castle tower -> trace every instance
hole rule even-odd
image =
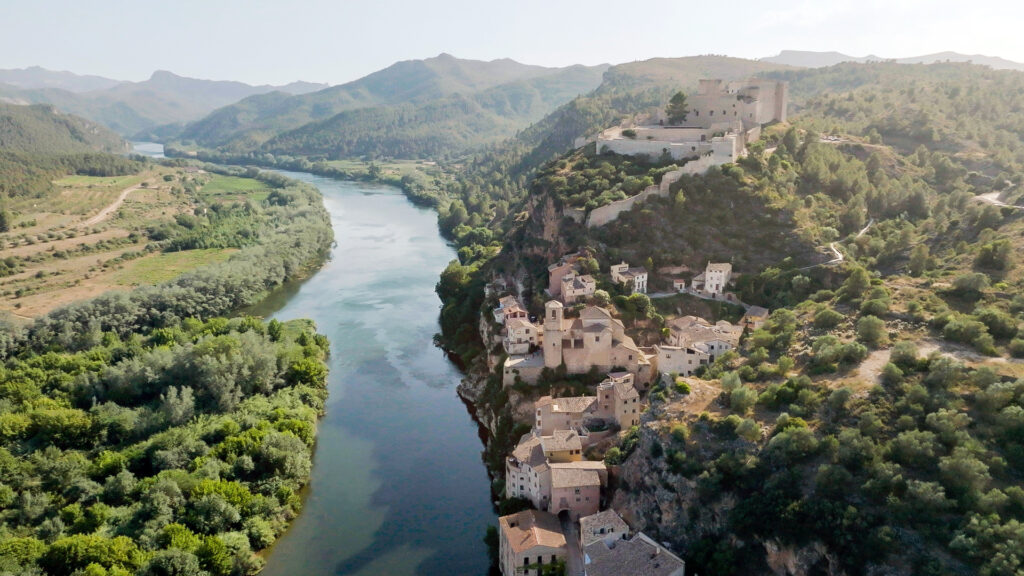
[[[564,308],[561,302],[552,299],[545,304],[544,333],[544,356],[545,366],[552,369],[556,368],[562,364],[562,348]]]

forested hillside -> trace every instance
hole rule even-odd
[[[436,153],[448,144],[460,144],[474,134],[470,128],[485,132],[472,143],[498,140],[512,135],[515,129],[530,124],[577,94],[586,93],[598,85],[605,66],[554,69],[523,65],[507,59],[488,62],[458,59],[446,54],[430,59],[401,62],[359,80],[306,95],[289,97],[279,94],[252,97],[216,111],[203,120],[189,125],[177,140],[178,144],[233,153],[278,150],[282,153],[313,153],[333,158],[357,150],[406,151],[396,146],[396,133],[390,130],[378,143],[366,127],[381,120],[400,129],[397,135],[427,140],[429,151]],[[277,135],[283,135],[283,142],[263,144]],[[424,156],[428,152],[415,147],[416,156]],[[430,141],[432,131],[436,131],[435,142]],[[449,139],[453,130],[459,138]],[[446,149],[452,155],[458,150]]]
[[[772,319],[693,381],[653,389],[643,426],[627,435],[608,460],[623,465],[613,504],[642,530],[680,550],[696,573],[1019,574],[1024,568],[1016,551],[1024,545],[1024,470],[1020,456],[1024,340],[1018,336],[1024,312],[1024,280],[1017,257],[1024,250],[1021,193],[1021,73],[967,65],[846,64],[815,70],[762,72],[791,82],[791,126],[771,126],[746,159],[676,183],[669,198],[649,200],[603,228],[587,229],[564,216],[564,207],[591,208],[638,192],[672,166],[581,149],[530,170],[554,132],[481,155],[450,189],[451,201],[442,211],[442,225],[460,245],[459,257],[441,277],[443,343],[472,361],[482,351],[472,326],[484,302],[482,285],[497,273],[524,281],[526,302],[536,314],[546,280],[545,266],[562,253],[588,247],[602,269],[622,258],[656,268],[683,263],[698,271],[707,260],[733,261],[739,299],[774,309]],[[607,120],[667,101],[667,91],[629,91],[633,81],[609,70],[604,88],[561,109],[540,125]],[[620,314],[657,335],[672,307],[612,298]],[[508,395],[490,379],[477,409],[495,410],[497,429],[512,434]],[[831,244],[845,257],[828,265]],[[615,110],[607,90],[626,108]]]
[[[123,152],[127,150],[127,145],[122,139],[108,129],[78,117],[59,112],[53,106],[41,105],[24,106],[0,104],[0,150],[22,152],[32,154],[60,154],[101,151],[106,152]]]

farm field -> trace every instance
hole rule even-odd
[[[271,190],[266,184],[254,179],[186,171],[180,168],[154,166],[137,175],[114,177],[71,176],[55,181],[55,192],[43,197],[23,199],[10,205],[14,226],[0,237],[0,309],[26,321],[74,301],[95,296],[109,290],[129,290],[135,287],[163,282],[207,264],[226,260],[237,249],[200,249],[163,253],[155,243],[155,230],[174,222],[176,217],[188,217],[204,206],[248,201],[262,202]]]

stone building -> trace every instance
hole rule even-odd
[[[634,293],[646,294],[647,290],[648,271],[643,267],[631,267],[625,262],[610,267],[610,274],[613,282],[625,285],[629,289]]]
[[[610,542],[600,539],[593,542],[584,548],[584,576],[683,576],[685,572],[685,562],[677,556],[641,532],[629,539],[614,540]]]
[[[527,354],[533,346],[539,346],[541,342],[541,334],[538,327],[524,318],[511,318],[505,321],[504,333],[502,342],[505,350],[509,355],[518,354]]]
[[[716,297],[724,293],[731,279],[732,271],[732,265],[729,263],[713,263],[709,262],[704,273],[704,282],[703,291]]]
[[[746,312],[741,321],[741,325],[749,331],[753,331],[759,329],[769,317],[770,313],[768,309],[758,306],[751,306]]]
[[[708,365],[723,353],[736,348],[743,333],[743,326],[734,325],[724,320],[713,324],[701,318],[693,316],[686,316],[667,321],[669,331],[668,342],[654,347],[655,352],[654,359],[658,372],[663,374],[674,373],[685,376],[691,375],[702,366]]]
[[[579,435],[573,431],[556,431],[552,436],[524,435],[513,452],[506,460],[505,493],[507,498],[523,498],[530,501],[535,508],[556,514],[565,511],[574,519],[595,512],[600,502],[600,490],[607,482],[607,470],[603,462],[582,460],[582,444]]]
[[[535,420],[534,433],[543,436],[553,435],[556,430],[573,430],[579,432],[585,445],[589,431],[597,422],[625,429],[639,423],[640,411],[639,394],[635,388],[633,373],[614,373],[596,387],[596,396],[587,396],[554,398],[545,395],[535,402]]]
[[[638,348],[632,338],[626,335],[623,323],[613,318],[607,310],[594,306],[585,307],[577,318],[565,318],[563,305],[557,301],[550,301],[546,304],[544,324],[544,362],[546,367],[555,369],[564,363],[569,374],[584,374],[595,368],[601,372],[610,372],[615,366],[637,375],[638,382],[649,382],[652,376],[652,367],[648,356]]]
[[[528,318],[527,312],[521,305],[516,297],[510,295],[501,298],[499,301],[499,306],[492,311],[495,321],[499,324],[503,324],[508,320],[514,318],[524,319]]]
[[[561,282],[561,301],[566,304],[573,304],[578,301],[583,300],[593,295],[596,290],[596,280],[590,275],[580,275],[573,270],[563,276]]]
[[[549,280],[547,291],[552,298],[561,299],[562,295],[561,291],[563,278],[568,274],[577,272],[578,262],[584,256],[579,253],[571,253],[563,256],[556,262],[548,266]]]
[[[612,545],[615,541],[627,538],[630,532],[629,527],[617,512],[611,509],[580,518],[580,542],[583,549],[596,542],[603,541],[607,545]]]
[[[501,572],[505,576],[530,576],[539,575],[543,566],[565,561],[567,554],[567,543],[558,518],[546,512],[534,510],[526,510],[510,515],[499,517],[499,555]]]

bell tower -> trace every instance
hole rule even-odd
[[[562,364],[562,348],[564,308],[560,301],[552,300],[545,303],[544,334],[544,355],[545,367],[554,369]]]

